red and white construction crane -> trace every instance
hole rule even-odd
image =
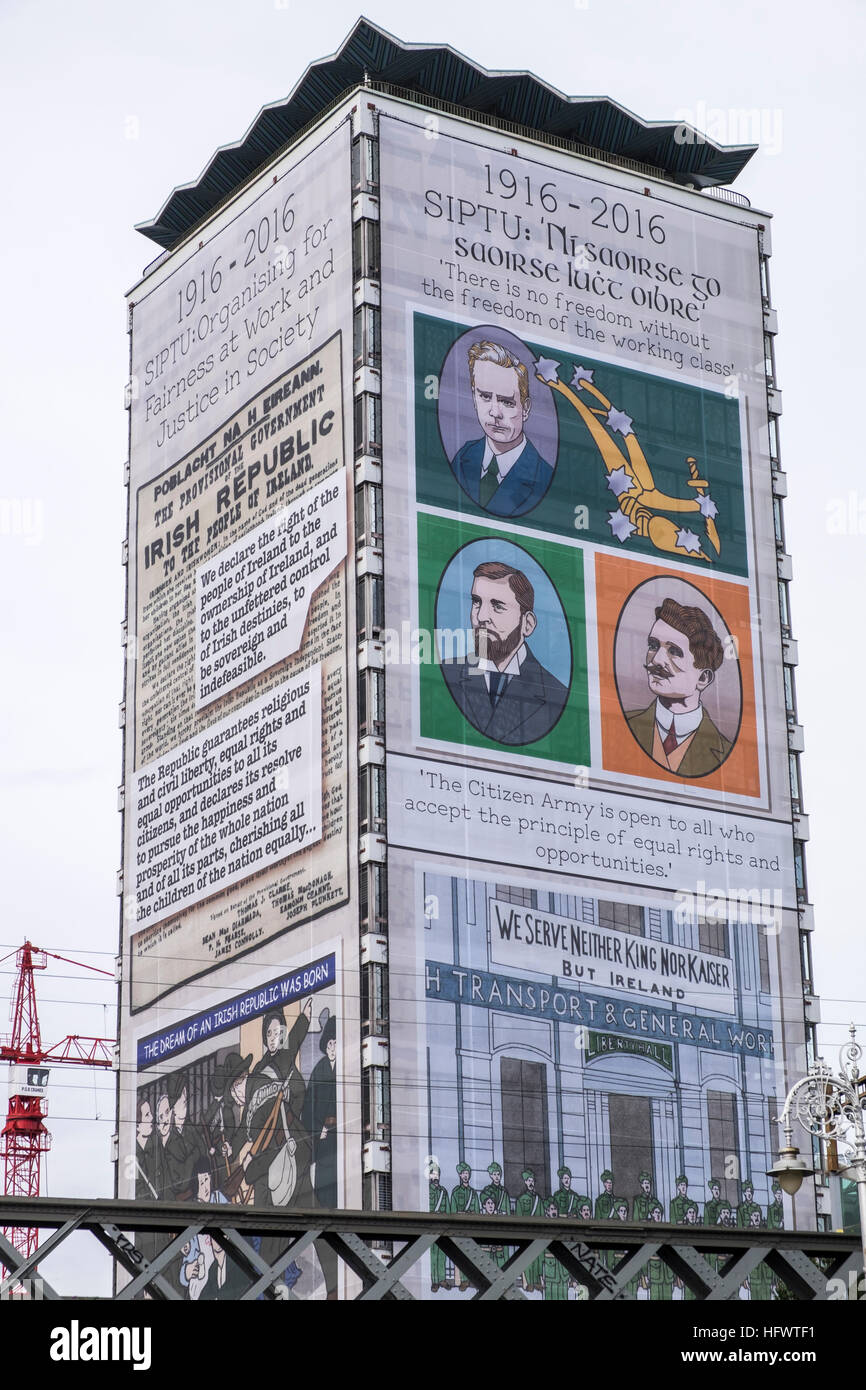
[[[9,1196],[40,1196],[41,1158],[51,1147],[51,1136],[44,1123],[47,1113],[44,1098],[50,1068],[57,1063],[107,1068],[113,1065],[114,1040],[73,1034],[48,1048],[42,1048],[36,999],[34,971],[47,969],[47,957],[113,978],[113,973],[41,949],[26,941],[16,954],[17,981],[11,1009],[12,1036],[0,1038],[0,1062],[11,1063],[8,1113],[0,1142],[4,1168],[4,1195]],[[4,1228],[3,1234],[14,1248],[26,1258],[36,1252],[38,1241],[38,1229],[19,1227]]]

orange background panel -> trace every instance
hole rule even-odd
[[[739,795],[760,796],[760,785],[749,593],[746,586],[715,578],[703,571],[686,573],[599,552],[596,556],[596,597],[603,768],[608,770],[677,784],[682,790],[711,788]],[[659,766],[639,745],[624,718],[614,678],[614,642],[619,616],[627,599],[637,586],[656,576],[688,580],[717,608],[737,642],[742,683],[742,716],[739,734],[728,758],[716,771],[700,778],[681,777]],[[647,687],[647,705],[653,698]]]

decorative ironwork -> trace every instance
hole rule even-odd
[[[856,1042],[854,1025],[850,1029],[850,1040],[839,1049],[839,1073],[835,1075],[823,1059],[817,1059],[807,1075],[791,1088],[786,1108],[792,1107],[795,1118],[813,1135],[822,1139],[846,1140],[853,1128],[856,1140],[858,1126],[861,1136],[863,1131],[862,1103],[860,1095],[860,1060],[863,1054],[862,1046]],[[784,1123],[785,1111],[779,1122]]]
[[[798,1157],[798,1151],[793,1142],[793,1119],[797,1120],[811,1135],[830,1145],[843,1144],[845,1156],[841,1164],[834,1161],[833,1168],[856,1181],[860,1220],[861,1268],[866,1275],[866,1124],[863,1119],[866,1102],[866,1080],[861,1071],[862,1047],[856,1040],[856,1027],[850,1024],[849,1040],[840,1048],[838,1074],[820,1057],[811,1064],[808,1073],[791,1087],[778,1122],[784,1130],[785,1146],[773,1171],[784,1181],[785,1170],[811,1172]]]
[[[186,1243],[204,1235],[216,1242],[232,1264],[240,1300],[299,1300],[280,1276],[312,1244],[328,1246],[344,1272],[344,1298],[365,1301],[418,1300],[429,1290],[429,1255],[434,1244],[452,1262],[468,1299],[484,1301],[524,1299],[520,1276],[537,1260],[551,1258],[584,1290],[587,1301],[632,1300],[656,1270],[663,1266],[697,1302],[737,1299],[741,1285],[763,1263],[791,1298],[819,1302],[833,1296],[829,1288],[860,1268],[859,1242],[851,1237],[821,1233],[747,1230],[618,1223],[614,1236],[609,1223],[462,1216],[447,1221],[428,1213],[281,1211],[183,1203],[138,1205],[134,1202],[4,1198],[0,1200],[0,1223],[53,1230],[35,1254],[26,1259],[7,1239],[0,1237],[0,1258],[11,1271],[0,1285],[0,1300],[32,1285],[38,1264],[74,1233],[87,1232],[112,1255],[116,1273],[116,1300],[128,1301],[146,1295],[159,1301],[182,1299],[172,1271]],[[87,1288],[63,1295],[40,1277],[38,1298],[88,1297]],[[504,1247],[507,1257],[501,1267],[493,1252]],[[269,1253],[265,1259],[254,1241]]]

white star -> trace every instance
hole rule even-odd
[[[634,532],[636,528],[626,516],[620,511],[615,511],[608,514],[608,523],[614,536],[622,543]]]
[[[578,365],[574,369],[570,385],[579,388],[582,382],[592,382],[594,373],[593,370],[586,369],[582,365]]]
[[[699,497],[699,510],[703,516],[711,519],[716,517],[719,511],[711,498],[708,494]]]
[[[683,549],[688,553],[700,553],[700,542],[699,537],[689,530],[682,528],[677,534],[676,543],[678,547]]]
[[[630,476],[625,467],[619,467],[611,472],[608,476],[607,483],[607,487],[614,495],[618,497],[632,489],[634,485],[634,479]]]
[[[558,380],[557,371],[560,364],[554,359],[541,357],[535,361],[535,370],[538,377],[547,384],[552,384]]]
[[[611,406],[606,422],[611,429],[619,431],[624,437],[632,433],[632,418],[623,412]]]

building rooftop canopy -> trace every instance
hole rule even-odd
[[[568,97],[527,72],[489,72],[446,45],[405,44],[365,18],[360,18],[335,55],[312,63],[286,98],[264,106],[240,141],[219,148],[197,180],[175,189],[153,220],[139,224],[137,229],[166,250],[174,246],[343,94],[361,84],[399,89],[423,105],[425,98],[460,108],[469,115],[523,127],[527,134],[589,148],[600,156],[638,162],[679,183],[706,187],[732,183],[755,151],[756,145],[720,146],[682,122],[643,120],[608,97]]]

